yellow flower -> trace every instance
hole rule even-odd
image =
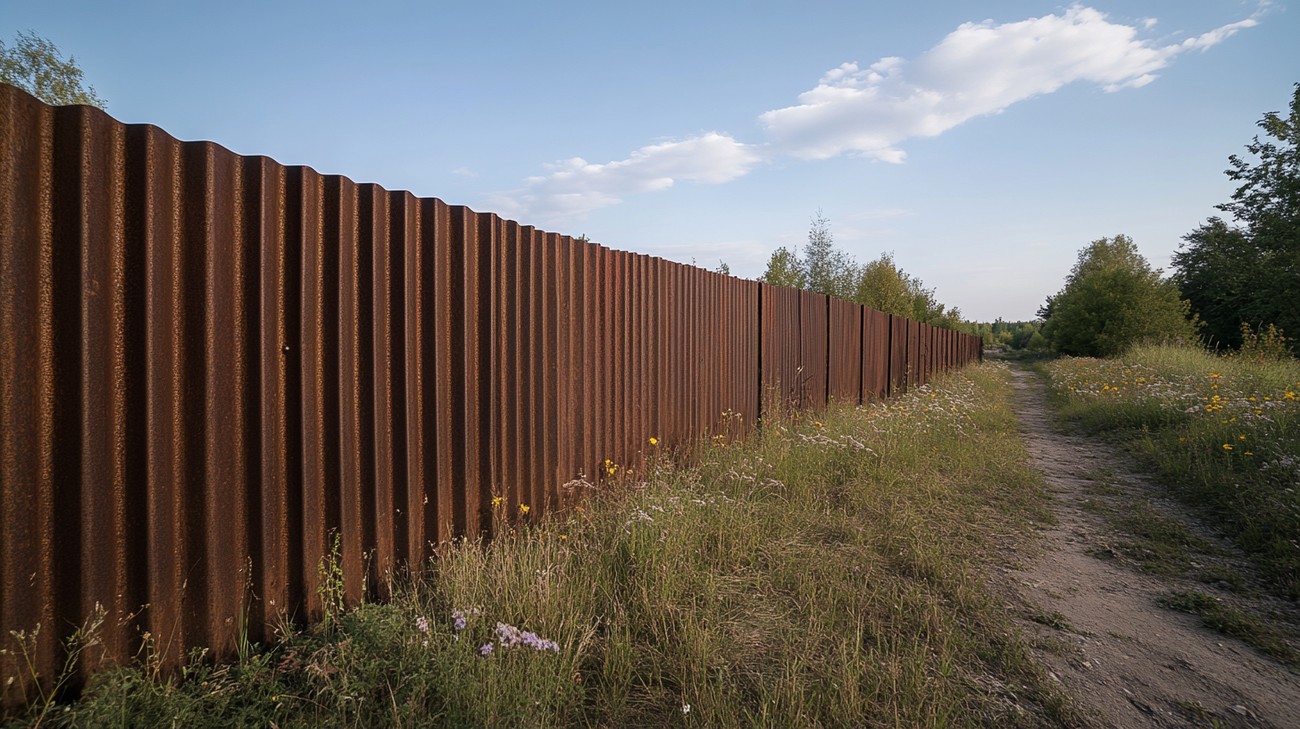
[[[1225,451],[1229,451],[1233,450],[1233,446],[1230,444],[1226,443],[1222,445],[1222,447]]]
[[[1251,451],[1245,451],[1244,454],[1246,456],[1252,456],[1255,454]]]
[[[504,497],[498,496],[493,498],[491,503],[493,507],[498,507],[502,505],[505,501]]]
[[[1246,440],[1246,436],[1243,434],[1238,436],[1238,440],[1240,441],[1244,441]]]
[[[526,504],[521,503],[518,508],[521,514],[525,514],[530,511],[530,507]]]
[[[653,436],[649,438],[649,444],[652,446],[657,446],[659,442],[657,438]]]

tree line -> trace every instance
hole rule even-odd
[[[936,299],[934,289],[926,288],[920,279],[907,273],[898,267],[891,253],[882,253],[879,258],[861,265],[850,255],[835,247],[827,217],[819,210],[811,221],[807,243],[802,249],[779,247],[770,256],[765,273],[760,278],[764,283],[814,291],[871,307],[878,310],[938,326],[960,328],[963,323],[959,308],[945,306]]]
[[[1300,330],[1300,86],[1296,83],[1287,115],[1269,111],[1257,124],[1264,133],[1246,146],[1247,156],[1230,155],[1227,176],[1239,184],[1230,201],[1215,206],[1231,219],[1212,217],[1184,237],[1179,250],[1172,255],[1173,274],[1165,277],[1141,256],[1131,238],[1122,235],[1096,240],[1082,250],[1062,289],[1047,300],[1038,313],[1043,322],[1042,332],[1054,351],[1068,355],[1111,356],[1143,340],[1201,341],[1213,348],[1269,347],[1294,350],[1295,342],[1285,337]]]

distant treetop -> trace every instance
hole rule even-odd
[[[93,86],[83,86],[83,73],[76,63],[75,57],[70,57],[65,61],[54,43],[32,32],[20,32],[10,47],[0,40],[0,82],[9,83],[35,96],[44,102],[53,105],[65,105],[82,104],[104,109],[107,103],[96,94]]]

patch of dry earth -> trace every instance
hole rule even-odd
[[[1022,569],[1010,572],[1016,595],[1041,622],[1024,619],[1024,628],[1038,638],[1036,652],[1044,665],[1084,707],[1094,712],[1098,727],[1300,727],[1300,676],[1242,643],[1201,627],[1198,618],[1158,606],[1157,595],[1189,584],[1185,580],[1142,573],[1117,561],[1092,556],[1107,553],[1116,536],[1101,516],[1082,507],[1086,500],[1098,498],[1087,475],[1106,471],[1112,484],[1149,500],[1154,508],[1206,534],[1183,510],[1158,496],[1158,490],[1110,447],[1080,435],[1055,431],[1048,410],[1046,387],[1037,375],[1013,368],[1018,417],[1035,466],[1045,475],[1058,524],[1045,528],[1042,552],[1023,559]],[[1240,571],[1249,571],[1243,557],[1228,557]],[[1223,554],[1233,555],[1232,547],[1224,545]]]

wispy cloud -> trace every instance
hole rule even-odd
[[[518,210],[555,219],[573,219],[593,210],[619,203],[627,195],[666,189],[680,181],[713,184],[723,183],[745,175],[763,159],[759,149],[718,132],[710,132],[689,138],[649,145],[636,150],[625,159],[602,164],[592,163],[577,157],[549,165],[547,174],[528,178],[523,189],[497,195],[490,201],[509,215]]]
[[[999,113],[1015,103],[1053,92],[1072,82],[1091,82],[1109,91],[1145,86],[1180,53],[1193,49],[1204,50],[1257,23],[1253,17],[1174,44],[1164,45],[1140,38],[1137,27],[1110,22],[1103,12],[1076,5],[1059,14],[1000,25],[989,21],[963,24],[915,61],[887,57],[864,69],[850,62],[826,73],[815,88],[800,95],[799,104],[762,113],[759,118],[772,145],[783,153],[802,158],[823,159],[851,152],[893,163],[903,162],[906,155],[897,145],[910,138],[933,137],[973,118]]]
[[[489,202],[506,215],[546,220],[575,220],[594,210],[620,203],[626,196],[668,188],[679,182],[717,184],[740,178],[765,161],[778,158],[823,159],[850,153],[891,163],[903,163],[907,154],[899,147],[905,140],[936,136],[974,118],[996,114],[1021,101],[1052,93],[1075,81],[1096,84],[1108,92],[1147,85],[1182,52],[1207,50],[1259,22],[1254,16],[1178,42],[1163,42],[1139,36],[1155,27],[1156,19],[1143,19],[1133,25],[1111,22],[1103,12],[1076,4],[1061,13],[1009,23],[964,23],[915,60],[887,56],[865,67],[847,62],[825,73],[814,88],[799,95],[796,104],[758,114],[765,138],[762,144],[746,144],[725,133],[715,132],[638,148],[625,159],[599,164],[576,158],[550,165],[546,174],[529,178],[520,189],[492,196]]]

